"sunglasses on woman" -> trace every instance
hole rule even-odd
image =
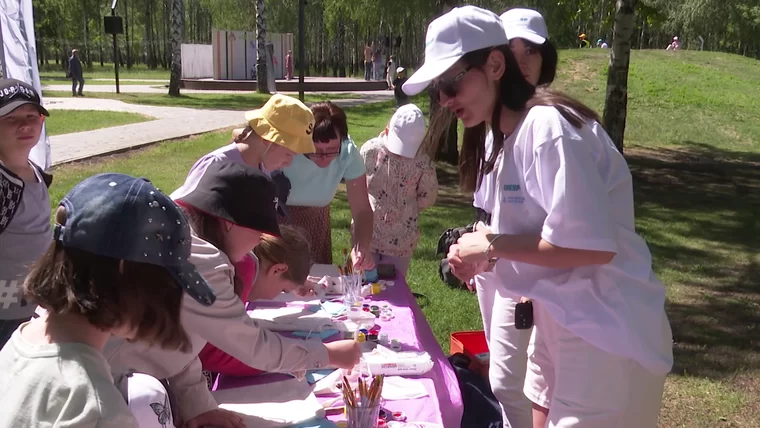
[[[442,92],[444,94],[449,98],[453,98],[457,96],[459,83],[462,78],[474,67],[468,66],[452,78],[445,80],[441,79],[433,83],[430,88],[434,95],[438,95]]]

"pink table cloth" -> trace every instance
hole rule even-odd
[[[436,340],[414,296],[403,279],[397,279],[394,286],[389,286],[383,292],[368,299],[378,302],[388,302],[392,308],[395,317],[389,321],[382,321],[378,318],[377,323],[390,339],[400,340],[404,351],[426,351],[434,361],[434,368],[423,376],[406,376],[411,379],[416,379],[425,386],[429,396],[416,399],[386,401],[385,408],[394,411],[404,411],[409,422],[426,422],[439,424],[447,428],[460,427],[463,409],[461,394],[456,376],[446,356]],[[222,389],[274,382],[286,379],[286,375],[270,374],[259,376],[247,377],[219,376],[214,389]],[[344,416],[330,416],[329,420],[342,420]],[[288,303],[288,305],[296,305],[304,303]],[[339,339],[336,335],[332,340]]]

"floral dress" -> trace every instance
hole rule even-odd
[[[418,224],[419,214],[425,209],[433,205],[437,197],[438,185],[434,164],[427,155],[422,154],[414,158],[408,158],[389,153],[384,144],[385,137],[381,136],[365,143],[361,148],[361,153],[364,159],[366,170],[369,197],[374,213],[374,227],[372,243],[372,250],[381,254],[398,257],[410,257],[416,248],[420,234]]]

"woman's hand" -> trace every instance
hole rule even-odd
[[[362,353],[361,347],[360,343],[354,340],[340,340],[324,344],[328,352],[329,365],[344,369],[350,369],[359,363]]]
[[[488,267],[488,261],[484,261],[473,263],[469,263],[462,260],[459,255],[459,247],[457,243],[450,246],[447,258],[452,274],[462,281],[468,283],[475,276],[485,271]]]
[[[484,261],[488,262],[486,251],[493,241],[489,240],[489,235],[493,233],[484,223],[478,222],[475,227],[475,231],[471,233],[466,233],[459,238],[456,244],[457,251],[455,255],[460,260],[465,263],[476,264]]]
[[[353,264],[354,270],[357,271],[360,269],[366,270],[370,270],[375,268],[375,264],[374,259],[371,253],[365,249],[362,249],[358,246],[354,246],[351,251],[351,257]]]
[[[223,409],[218,408],[213,410],[203,413],[189,420],[183,424],[183,428],[201,428],[205,426],[210,426],[228,428],[246,428],[243,418],[237,413]]]

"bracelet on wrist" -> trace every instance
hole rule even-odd
[[[487,247],[484,252],[486,259],[491,259],[490,254],[489,254],[496,240],[497,240],[503,236],[505,236],[501,234],[497,234],[489,241],[489,245]]]

